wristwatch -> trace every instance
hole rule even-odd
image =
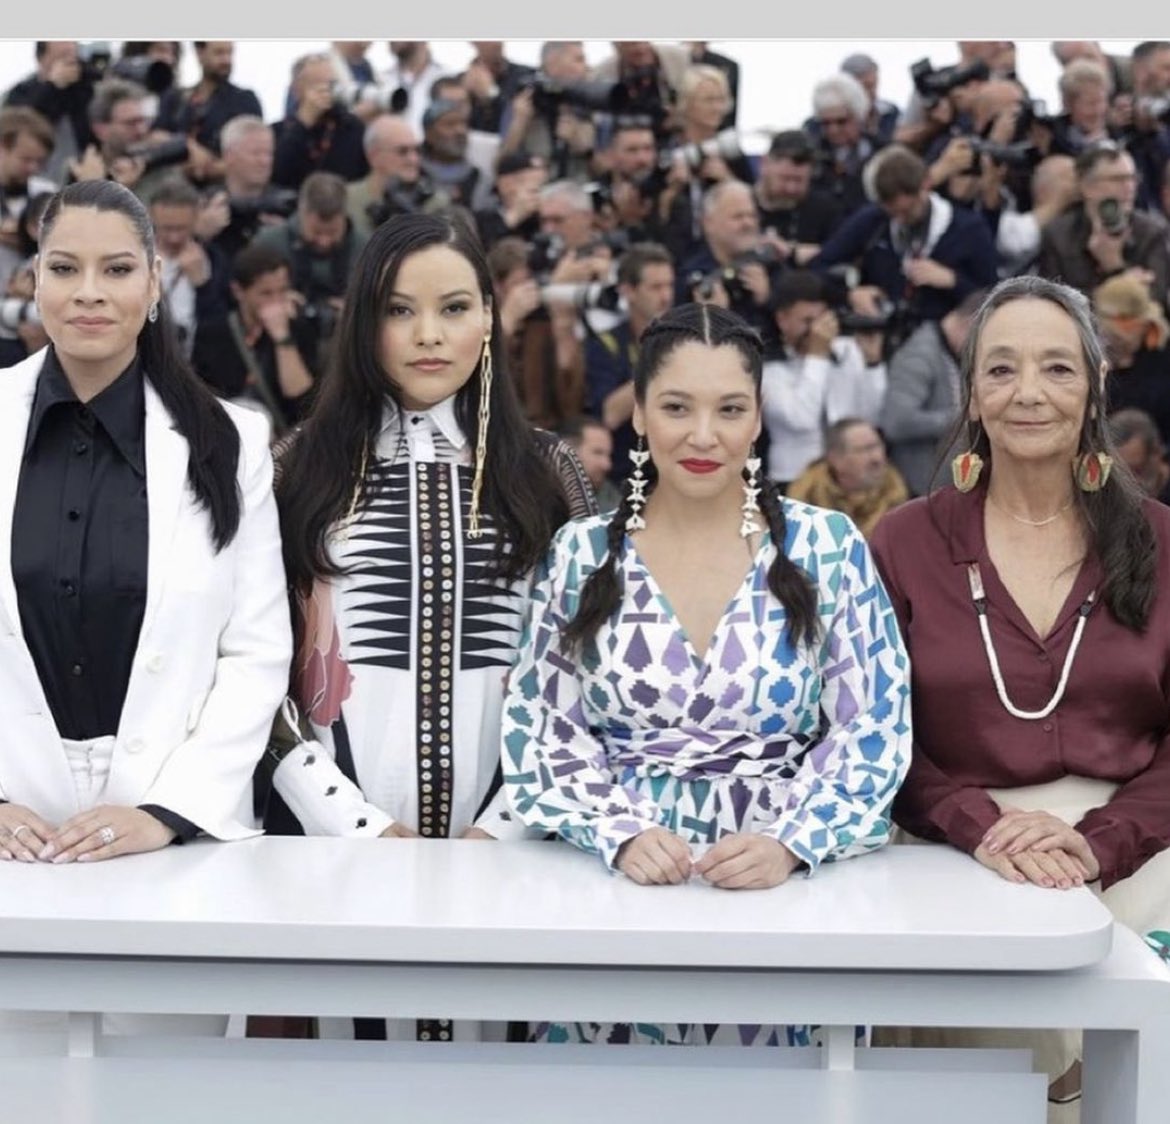
[[[293,336],[290,334],[274,341],[274,347],[282,347],[295,346],[296,342]]]

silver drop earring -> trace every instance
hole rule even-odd
[[[645,493],[648,481],[643,469],[650,457],[649,451],[645,448],[643,436],[639,436],[637,446],[629,454],[634,470],[628,481],[630,491],[628,499],[630,514],[626,520],[625,529],[628,533],[638,530],[645,529],[646,525],[642,513],[646,500]]]
[[[761,509],[758,502],[760,492],[759,475],[761,460],[755,453],[753,445],[745,464],[748,475],[743,484],[744,500],[742,507],[743,517],[739,534],[745,538],[760,533],[763,529],[759,519]]]

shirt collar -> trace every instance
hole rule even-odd
[[[401,430],[425,424],[433,431],[439,433],[457,452],[466,449],[468,441],[457,420],[454,407],[455,395],[451,395],[427,410],[420,411],[401,408],[388,401],[384,409],[384,419],[381,432],[384,437],[395,438]]]
[[[141,475],[145,477],[145,399],[143,375],[139,359],[136,355],[129,366],[108,386],[86,404],[125,460]],[[52,346],[49,346],[38,380],[26,436],[25,451],[26,457],[34,445],[45,417],[53,406],[70,403],[80,403],[63,370]]]

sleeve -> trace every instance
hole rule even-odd
[[[303,181],[314,169],[309,150],[309,133],[303,123],[294,117],[287,117],[280,127],[275,146],[272,179],[272,183],[282,187],[298,189]]]
[[[871,367],[867,366],[859,345],[850,337],[843,337],[839,342],[839,360],[834,369],[829,372],[825,405],[825,419],[830,425],[846,417],[858,417],[877,424],[886,394],[888,380],[886,363],[882,362]]]
[[[1002,816],[999,806],[981,787],[960,785],[934,763],[922,746],[914,743],[909,770],[895,798],[892,812],[895,822],[913,835],[936,842],[948,843],[972,854],[986,832]],[[903,638],[909,636],[913,608],[898,576],[897,543],[914,543],[914,536],[896,519],[888,517],[879,522],[871,535],[871,546],[877,567],[893,606]]]
[[[630,374],[618,356],[612,352],[591,333],[586,339],[584,348],[585,366],[585,409],[591,416],[601,418],[605,401],[611,393],[628,381]]]
[[[993,286],[998,279],[996,250],[993,236],[982,221],[970,214],[971,221],[967,238],[967,251],[955,267],[956,282],[954,288],[955,300],[958,304],[977,290]]]
[[[1010,261],[1036,252],[1039,246],[1041,230],[1033,212],[1020,213],[1006,210],[1000,214],[997,235],[997,251],[1004,257]]]
[[[548,445],[547,454],[559,481],[569,507],[569,518],[574,519],[598,514],[596,494],[575,451],[564,441],[554,439]]]
[[[872,236],[885,217],[883,212],[873,204],[860,209],[846,219],[822,246],[820,253],[809,262],[809,268],[815,271],[822,272],[835,265],[854,262],[861,256]]]
[[[891,803],[909,767],[912,735],[909,690],[909,662],[894,613],[863,537],[845,516],[831,516],[844,561],[830,575],[831,616],[819,647],[823,688],[820,705],[826,736],[807,751],[790,785],[786,805],[766,833],[786,846],[814,872],[822,861],[838,860],[877,849],[889,841]]]
[[[229,549],[234,551],[231,613],[219,636],[214,681],[193,732],[169,756],[139,803],[159,805],[194,823],[213,837],[230,837],[239,833],[238,810],[249,791],[255,767],[266,746],[274,715],[288,687],[292,648],[291,626],[276,506],[272,489],[273,465],[267,444],[267,431],[262,418],[239,416],[241,516],[237,534]]]
[[[140,805],[139,810],[145,811],[171,830],[176,833],[172,843],[181,844],[193,839],[199,834],[199,828],[188,820],[158,805]]]
[[[612,870],[621,846],[644,831],[661,824],[657,805],[614,783],[603,744],[589,727],[576,659],[560,650],[561,631],[578,610],[578,582],[586,578],[575,553],[588,543],[571,523],[560,533],[535,578],[528,618],[520,641],[519,658],[510,675],[503,708],[502,727],[503,785],[513,812],[525,825],[557,834],[583,850],[596,854]]]
[[[954,409],[925,409],[933,381],[939,373],[928,355],[909,341],[891,357],[888,372],[887,390],[880,417],[880,426],[888,439],[895,442],[920,439],[930,439],[942,436],[955,421]]]
[[[803,432],[820,430],[829,381],[836,375],[829,358],[811,355],[798,362],[787,361],[770,363],[766,366],[764,388],[769,404],[768,413],[788,429]]]

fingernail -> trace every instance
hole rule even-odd
[[[68,861],[68,857],[67,853],[63,853],[58,855],[51,860],[53,864],[59,864],[63,862]]]
[[[37,857],[41,860],[46,860],[52,857],[54,853],[54,848],[52,844],[46,844],[39,853]]]
[[[993,843],[987,846],[988,852],[992,854],[996,853],[999,849],[998,845]]]

